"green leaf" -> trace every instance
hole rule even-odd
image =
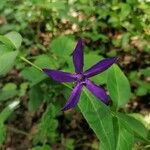
[[[96,53],[91,51],[90,52],[90,53],[84,55],[84,70],[86,70],[90,68],[90,67],[94,65],[98,62],[104,58],[100,55],[98,55],[97,51]]]
[[[75,146],[75,140],[70,138],[65,138],[64,140],[64,144],[65,150],[74,150],[75,148],[74,144]]]
[[[44,55],[45,54],[37,56],[34,62],[35,64],[36,65],[42,68],[49,68],[54,69],[58,68],[58,59],[54,59],[52,56]]]
[[[137,137],[140,137],[145,140],[149,140],[147,139],[148,137],[148,131],[141,122],[130,116],[125,114],[119,113],[118,112],[117,116],[122,124],[127,130],[132,131],[134,132]]]
[[[148,89],[143,85],[139,86],[136,90],[136,95],[139,96],[143,96],[147,94],[148,93]]]
[[[0,122],[0,130],[1,128],[0,133],[0,145],[3,144],[4,140],[5,142],[6,136],[6,128],[4,124]]]
[[[113,102],[113,107],[114,109],[118,109],[120,107],[124,106],[129,100],[131,94],[129,82],[125,75],[124,74],[117,65],[113,65],[108,71],[107,78],[107,86],[109,93],[110,96]]]
[[[12,51],[12,48],[8,47],[8,45],[2,44],[0,44],[0,56],[8,52]]]
[[[7,84],[6,83],[2,89],[1,91],[0,89],[0,101],[4,101],[14,97],[15,96],[19,95],[18,94],[18,92],[16,88],[17,88],[16,84],[12,83],[8,83]]]
[[[83,92],[80,100],[78,104],[79,107],[83,115],[87,121],[90,126],[93,130],[99,139],[100,141],[100,146],[102,150],[114,150],[115,148],[115,141],[114,136],[115,138],[113,127],[112,116],[110,111],[108,107],[106,106],[99,100],[90,93],[85,89],[84,88],[84,92]]]
[[[29,94],[29,98],[28,107],[30,111],[36,111],[39,107],[43,100],[43,95],[41,90],[39,86],[37,85],[35,86],[34,86],[30,89]]]
[[[4,35],[0,35],[0,41],[9,47],[13,49],[19,49],[21,45],[22,41],[22,38],[20,34],[14,31],[13,31],[11,32],[10,32]]]
[[[121,121],[117,118],[114,118],[114,126],[116,141],[116,149],[114,150],[131,150],[133,146],[134,142],[134,134],[131,132],[130,132],[125,128],[124,127],[120,122]]]
[[[150,67],[148,67],[144,69],[141,69],[141,71],[144,76],[149,77],[150,75]]]
[[[15,90],[16,90],[17,87],[16,84],[10,82],[6,84],[5,85],[2,90],[4,91]]]
[[[18,105],[19,104],[19,100],[16,100],[11,103],[1,111],[0,116],[0,145],[5,141],[6,135],[6,127],[4,123],[5,123],[5,122],[14,110]]]
[[[0,35],[0,42],[1,42],[7,46],[12,49],[15,49],[15,47],[11,41],[6,37],[2,35]]]
[[[149,121],[150,117],[149,119],[149,114],[145,115],[143,115],[139,113],[130,113],[129,116],[130,116],[141,122],[144,126],[145,128],[149,130],[150,128],[149,129],[150,125],[149,127]]]
[[[122,35],[122,39],[121,41],[122,47],[125,49],[123,50],[128,50],[128,45],[130,38],[130,34],[128,33],[126,33]]]
[[[58,112],[55,106],[51,104],[49,105],[51,106],[48,106],[41,119],[39,124],[38,125],[38,132],[35,137],[33,142],[34,144],[46,142],[44,141],[47,140],[51,142],[51,143],[55,141],[57,136],[57,130],[56,130],[58,126],[58,122],[56,118],[56,117],[58,113]]]
[[[4,123],[10,115],[19,104],[19,100],[16,100],[12,102],[5,108],[4,108],[0,114],[0,123]]]
[[[4,54],[0,56],[0,76],[3,75],[4,75],[10,71],[14,64],[14,62],[18,53],[18,51],[11,51],[13,52],[9,52]]]
[[[21,73],[24,79],[26,79],[30,81],[30,85],[31,87],[39,83],[47,78],[47,76],[42,72],[38,70],[33,67],[27,67],[23,69]]]
[[[57,55],[61,57],[67,55],[67,56],[71,54],[75,46],[74,40],[71,40],[73,39],[66,36],[61,36],[59,37],[54,39],[51,44],[51,48],[52,52],[53,52]]]
[[[0,101],[5,101],[16,96],[17,96],[18,92],[17,90],[10,90],[6,91],[0,91]]]
[[[126,17],[130,14],[131,10],[131,8],[129,4],[127,4],[123,3],[122,5],[121,3],[121,13],[120,11],[119,15],[121,19],[122,20],[126,19]]]
[[[19,96],[24,96],[26,94],[28,87],[29,83],[28,85],[28,82],[24,82],[20,84]]]
[[[22,41],[22,37],[21,36],[18,32],[13,31],[8,33],[4,36],[7,38],[11,41],[15,48],[15,49],[19,49],[21,45]]]

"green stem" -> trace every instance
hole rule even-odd
[[[25,58],[21,56],[20,59],[34,67],[40,71],[43,72],[41,68],[37,66]]]
[[[37,66],[25,58],[21,56],[20,59],[34,67],[40,71],[43,72],[41,68]],[[68,84],[64,83],[62,83],[62,84],[71,89],[72,89]]]

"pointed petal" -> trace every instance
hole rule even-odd
[[[81,90],[83,86],[82,84],[78,83],[71,93],[70,97],[66,104],[65,105],[62,109],[62,111],[65,111],[71,108],[75,107],[79,100],[81,94]]]
[[[82,39],[79,39],[75,49],[73,53],[73,62],[75,67],[75,71],[76,73],[80,73],[83,72],[83,65],[84,61],[83,58],[84,60],[83,55],[83,46]]]
[[[110,67],[112,64],[113,66],[113,62],[114,63],[119,59],[116,57],[112,57],[114,58],[109,58],[102,60],[93,66],[89,69],[84,72],[84,75],[88,78],[98,74],[104,71]]]
[[[96,85],[91,81],[87,79],[86,82],[86,86],[89,91],[104,103],[107,105],[109,104],[109,98],[104,89],[99,86]]]
[[[48,76],[52,77],[53,80],[60,82],[72,82],[76,80],[76,75],[69,73],[57,70],[53,70],[45,68],[43,69],[42,69]]]

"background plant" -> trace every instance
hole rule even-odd
[[[133,117],[141,121],[145,126],[149,128],[149,95],[150,91],[149,84],[149,53],[150,49],[149,44],[149,24],[150,20],[149,16],[149,2],[143,1],[118,1],[114,0],[110,2],[104,1],[89,0],[69,1],[64,0],[60,1],[54,0],[50,2],[47,0],[27,1],[1,1],[0,11],[1,13],[0,20],[0,42],[0,75],[1,79],[0,88],[0,107],[1,111],[0,118],[0,124],[1,128],[0,135],[0,141],[2,149],[6,147],[16,147],[19,149],[56,149],[61,146],[67,149],[98,149],[100,143],[90,129],[92,128],[101,142],[100,147],[104,149],[121,149],[125,148],[126,142],[123,137],[128,140],[128,150],[132,147],[135,149],[149,149],[149,143],[147,137],[148,132],[141,123],[134,119]],[[59,111],[68,96],[69,90],[64,86],[56,83],[34,67],[29,65],[21,60],[20,56],[26,58],[40,68],[47,67],[55,69],[60,69],[72,72],[73,70],[72,62],[69,56],[74,48],[77,37],[83,37],[85,45],[85,69],[104,57],[120,56],[119,66],[114,66],[109,70],[101,75],[91,79],[98,84],[104,85],[109,91],[113,104],[110,110],[101,104],[97,104],[96,100],[92,105],[90,99],[95,99],[87,91],[83,94],[79,104],[79,111],[78,109],[63,113]],[[97,125],[91,116],[97,113],[95,120],[99,117],[99,126],[103,125],[107,130],[106,134],[102,128],[97,128]],[[26,141],[23,148],[16,145],[17,141],[12,140],[12,136],[20,136],[19,142]],[[112,139],[114,139],[114,146],[105,148],[105,144],[109,146]],[[90,126],[86,124],[80,112],[80,109]],[[127,79],[120,69],[124,71],[130,82],[131,90]],[[82,138],[79,139],[78,134],[82,132]],[[17,31],[22,35],[23,39],[18,33],[9,31]],[[22,122],[27,122],[25,127]],[[139,139],[144,142],[138,143]],[[73,135],[69,135],[74,133],[73,131],[77,132]],[[115,130],[111,128],[115,126]],[[85,127],[84,126],[88,127],[88,131]],[[40,136],[44,137],[39,139]]]

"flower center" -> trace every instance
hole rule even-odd
[[[84,85],[85,87],[86,85],[86,80],[87,78],[82,74],[76,74],[76,79],[75,84],[80,83]]]
[[[82,74],[77,74],[77,81],[81,82],[85,82],[86,79],[84,75]]]

